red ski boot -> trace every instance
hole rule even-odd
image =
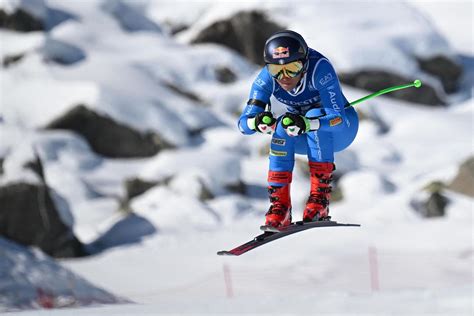
[[[291,203],[290,192],[291,172],[269,172],[269,182],[275,182],[282,183],[282,186],[269,186],[268,189],[271,205],[266,215],[266,221],[265,225],[276,227],[281,227],[288,226],[291,222]]]
[[[329,220],[331,216],[328,216],[329,210],[329,205],[332,187],[330,185],[332,178],[332,171],[336,169],[334,163],[327,163],[309,162],[311,186],[310,195],[306,204],[303,216],[303,221],[307,222],[325,220]]]

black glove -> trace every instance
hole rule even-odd
[[[281,123],[282,121],[282,126],[285,130],[288,135],[291,136],[297,136],[302,134],[310,130],[310,123],[308,119],[306,117],[299,115],[287,112],[282,118]]]
[[[276,126],[276,120],[271,112],[266,111],[260,113],[255,116],[254,120],[255,130],[256,130],[261,133],[268,134],[273,134],[275,130]]]

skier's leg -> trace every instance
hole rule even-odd
[[[308,148],[308,156],[310,175],[311,188],[309,197],[307,201],[303,216],[304,221],[322,220],[329,219],[329,203],[331,195],[331,188],[330,183],[332,179],[332,172],[335,168],[334,162],[333,139],[333,133],[327,132],[311,132],[307,134]]]
[[[268,189],[271,205],[266,215],[266,225],[270,225],[276,227],[289,225],[291,222],[291,194],[290,189],[292,178],[292,173],[294,165],[294,152],[295,138],[288,136],[278,120],[276,131],[273,135],[270,147],[268,181]]]

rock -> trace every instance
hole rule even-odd
[[[240,12],[230,18],[231,19],[218,21],[201,31],[191,42],[194,43],[217,43],[228,47],[236,51],[247,58],[251,61],[257,64],[263,65],[263,50],[264,44],[268,37],[277,31],[285,28],[269,20],[264,13],[256,11],[250,11],[248,12]]]
[[[461,165],[457,174],[450,184],[449,183],[448,188],[456,192],[467,195],[474,198],[474,156],[468,159]]]
[[[95,152],[106,157],[115,158],[147,157],[153,156],[163,149],[168,148],[172,148],[172,146],[155,134],[151,132],[144,134],[129,127],[119,123],[110,118],[103,115],[99,114],[83,105],[77,105],[68,112],[55,120],[46,126],[47,129],[64,129],[73,131],[84,137]]]
[[[0,224],[0,235],[24,245],[31,246],[37,246],[49,255],[57,258],[72,257],[77,257],[85,255],[83,246],[73,234],[72,230],[63,223],[50,195],[49,188],[44,184],[32,184],[19,182],[0,187]]]
[[[14,54],[16,55],[12,55],[6,56],[3,58],[2,65],[4,68],[7,68],[21,61],[25,55],[26,54]]]
[[[11,14],[6,13],[5,11],[0,9],[0,28],[3,28],[16,31],[23,32],[41,31],[45,30],[45,26],[43,21],[31,14],[24,10],[20,8],[15,11]]]
[[[198,199],[203,202],[214,199],[215,197],[215,196],[211,190],[207,187],[205,182],[201,179],[199,179],[200,188],[200,192],[198,196]]]
[[[443,86],[446,93],[453,93],[458,91],[459,87],[459,81],[463,73],[463,67],[448,58],[444,56],[439,55],[428,59],[423,59],[419,58],[418,61],[420,68],[424,71],[439,78]]]
[[[415,80],[412,78],[405,78],[395,74],[382,70],[369,70],[352,73],[342,73],[338,74],[340,81],[345,84],[370,91],[374,92],[393,86],[405,84]],[[385,96],[412,102],[428,105],[438,106],[446,104],[437,94],[434,88],[430,87],[429,85],[423,84],[420,88],[414,89],[406,89],[400,90],[386,94]]]
[[[425,217],[437,217],[444,216],[445,214],[445,207],[446,207],[448,203],[448,199],[439,192],[434,192],[424,204],[423,206],[424,206],[422,214]]]
[[[131,179],[127,179],[125,182],[126,197],[128,201],[129,200],[144,193],[151,188],[159,184],[159,182],[155,181],[147,181],[137,178],[133,178]]]
[[[181,32],[186,31],[190,26],[186,24],[168,24],[169,32],[172,36],[174,36]]]
[[[247,185],[241,180],[239,180],[239,182],[235,184],[229,185],[226,186],[226,189],[233,193],[244,195],[246,194],[247,190]]]
[[[223,66],[215,69],[215,72],[217,80],[222,83],[232,83],[236,81],[237,77],[235,73],[227,67]]]
[[[194,93],[189,91],[185,91],[182,87],[178,86],[174,83],[170,82],[163,82],[164,87],[165,86],[171,90],[175,93],[192,101],[201,104],[203,104],[203,100],[197,95]]]
[[[23,165],[23,167],[31,170],[36,174],[37,174],[42,181],[45,182],[45,178],[43,165],[39,157],[35,152],[35,158],[33,161],[29,161]]]
[[[440,217],[444,216],[446,212],[445,209],[449,202],[449,200],[443,193],[445,186],[443,183],[436,181],[429,184],[412,199],[410,203],[411,207],[419,214],[423,217],[429,218],[436,217]]]

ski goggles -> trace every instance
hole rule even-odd
[[[298,60],[285,64],[281,65],[277,64],[267,64],[267,68],[269,72],[272,77],[278,80],[280,80],[285,76],[291,78],[293,78],[299,75],[303,70],[304,66],[302,62]]]

